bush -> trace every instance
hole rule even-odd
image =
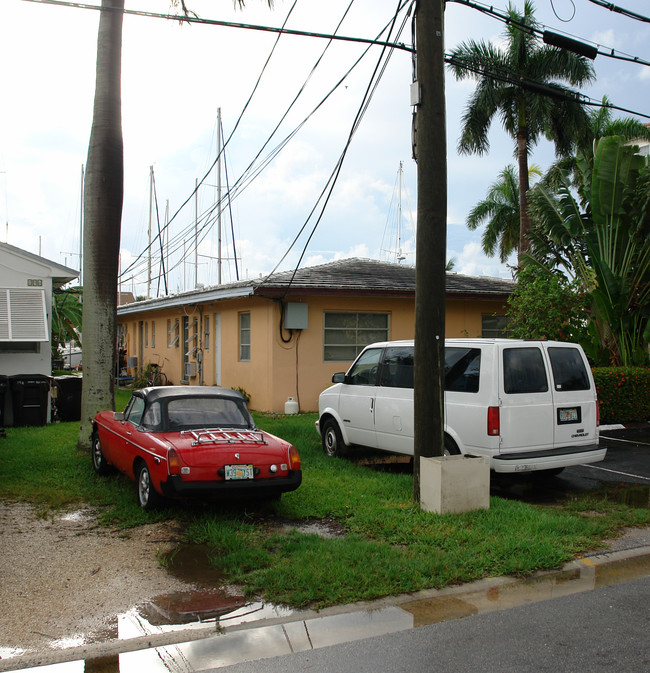
[[[617,423],[641,422],[650,420],[650,368],[632,367],[605,367],[592,369],[597,388],[600,410],[600,424]]]

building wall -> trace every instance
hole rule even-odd
[[[280,331],[281,306],[279,302],[259,297],[250,297],[209,303],[190,309],[164,309],[118,318],[119,323],[126,325],[126,344],[128,355],[138,355],[138,366],[153,362],[161,363],[169,381],[174,384],[219,385],[229,388],[240,388],[251,396],[250,407],[258,411],[282,412],[289,396],[299,402],[301,412],[317,410],[319,393],[329,386],[334,373],[347,370],[352,361],[324,361],[324,316],[327,311],[389,313],[389,339],[411,339],[414,335],[414,304],[412,298],[389,298],[324,296],[310,296],[291,299],[308,305],[306,330]],[[481,336],[481,315],[505,312],[503,303],[490,300],[449,300],[447,305],[446,337]],[[185,379],[183,375],[183,317],[192,324],[195,319],[198,330],[197,350],[188,360],[197,363],[197,376]],[[250,313],[250,361],[240,359],[240,317],[241,313]],[[179,320],[179,338],[176,344],[169,346],[167,324],[173,325]],[[153,321],[155,324],[155,344],[151,338]],[[209,320],[209,334],[206,340],[205,321]]]

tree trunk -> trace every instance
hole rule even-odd
[[[518,258],[520,268],[522,255],[527,252],[530,246],[528,237],[530,230],[530,220],[528,212],[528,202],[529,178],[528,163],[527,140],[527,130],[526,126],[519,126],[517,134],[517,146],[519,181],[520,232],[519,237]]]
[[[102,0],[98,36],[95,95],[92,126],[87,160],[84,191],[83,302],[82,334],[83,338],[83,387],[79,447],[90,448],[90,420],[100,410],[114,408],[114,371],[116,340],[117,281],[119,261],[120,234],[123,200],[123,145],[121,121],[121,55],[124,0]]]
[[[444,438],[444,364],[447,195],[444,72],[444,0],[418,0],[416,14],[417,75],[420,92],[420,102],[417,108],[416,125],[416,150],[418,174],[416,289],[415,308],[414,402],[414,501],[420,502],[420,457],[439,456],[443,454]]]

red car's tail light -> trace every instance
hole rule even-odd
[[[289,466],[290,470],[300,470],[301,466],[301,461],[297,450],[292,444],[289,448]]]
[[[487,432],[488,436],[496,436],[500,435],[500,412],[499,407],[488,407],[487,414]]]
[[[174,449],[169,449],[168,454],[167,452],[168,468],[169,474],[181,474],[181,467],[178,455]]]

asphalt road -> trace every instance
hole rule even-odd
[[[288,673],[310,671],[321,673],[435,673],[566,673],[618,673],[650,670],[650,611],[650,577],[617,585],[489,614],[474,616],[311,651],[210,670],[221,673]]]

